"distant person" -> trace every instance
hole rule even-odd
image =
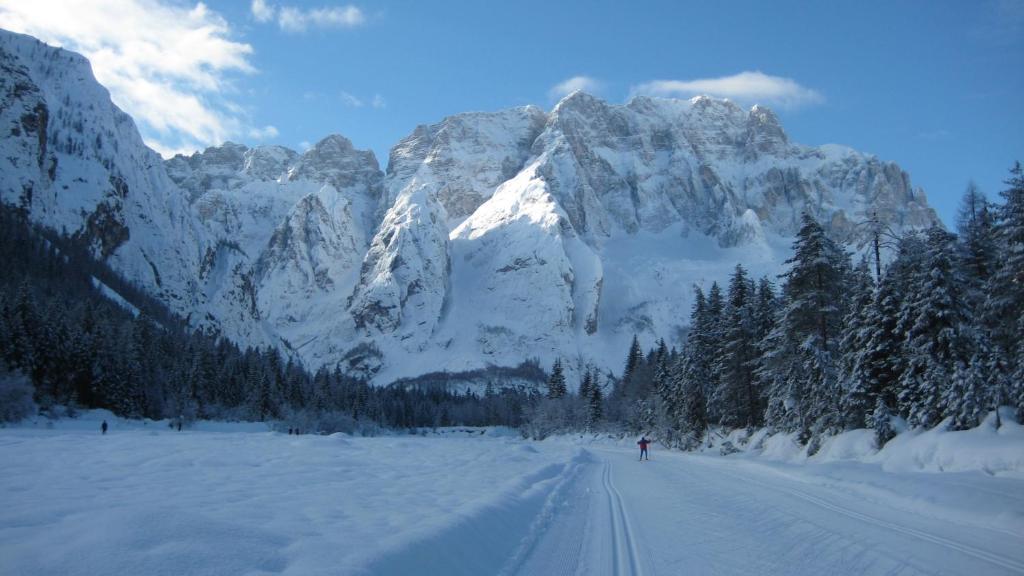
[[[649,442],[643,435],[640,440],[636,443],[640,446],[640,459],[641,461],[645,459],[649,460],[648,449]]]
[[[292,435],[293,433],[293,429],[290,427],[288,430],[288,435]]]
[[[179,419],[177,423],[177,431],[179,431],[179,433],[182,429],[182,421]]]
[[[103,420],[101,426],[101,432],[104,436],[107,432],[108,428],[108,424],[106,420]]]

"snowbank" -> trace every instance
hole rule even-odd
[[[80,410],[72,417],[50,418],[43,415],[38,415],[8,426],[12,428],[23,430],[90,431],[99,431],[102,422],[107,421],[110,434],[120,431],[140,431],[163,432],[172,430],[172,420],[130,419],[122,418],[105,409]],[[271,432],[271,423],[263,422],[235,422],[204,420],[188,423],[183,431],[218,432]],[[65,413],[67,409],[57,406],[50,411],[57,414]]]
[[[732,455],[791,463],[821,463],[850,461],[881,465],[883,470],[891,472],[982,472],[990,475],[1024,478],[1024,427],[1016,422],[1010,409],[1004,407],[1000,412],[1002,425],[997,429],[995,412],[990,413],[978,428],[962,431],[950,431],[946,421],[930,430],[912,429],[901,432],[881,449],[877,449],[873,430],[864,429],[849,431],[823,439],[814,455],[808,455],[808,447],[800,444],[795,433],[771,434],[763,428],[749,435],[745,430],[734,430],[726,434],[712,430],[709,443],[700,452],[725,456]]]

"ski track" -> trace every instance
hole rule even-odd
[[[615,486],[612,476],[612,467],[610,461],[606,461],[602,469],[602,479],[609,506],[609,511],[612,521],[611,531],[613,542],[613,556],[614,576],[632,575],[641,576],[643,572],[640,566],[636,542],[630,522],[624,506],[621,494]]]
[[[907,535],[965,554],[1024,575],[1024,563],[996,553],[986,551],[964,543],[959,543],[938,535],[874,517],[830,502],[801,490],[773,485],[733,473],[721,471],[721,473],[741,481],[786,494],[803,500],[826,510],[838,513],[850,518]]]
[[[556,509],[558,515],[536,527],[545,532],[529,536],[537,543],[529,549],[526,561],[518,564],[514,574],[639,576],[658,573],[779,574],[866,573],[877,574],[960,574],[970,565],[970,574],[1024,574],[1024,561],[979,545],[1006,549],[1007,536],[1014,535],[992,528],[952,524],[912,514],[893,518],[884,504],[865,502],[862,509],[849,506],[850,496],[832,487],[803,483],[799,479],[773,475],[774,470],[732,466],[735,462],[667,453],[654,464],[638,464],[621,449],[597,447],[585,451],[592,462],[583,466],[566,491],[576,493],[574,504]],[[954,539],[928,529],[928,522],[939,522]],[[666,488],[677,491],[678,497],[664,502]],[[616,478],[628,480],[626,494],[617,487]],[[1002,533],[1002,539],[989,539],[989,530]]]

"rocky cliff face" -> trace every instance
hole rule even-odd
[[[635,332],[648,341],[674,335],[689,310],[692,285],[724,280],[737,261],[760,273],[775,273],[781,266],[802,211],[809,210],[852,246],[866,237],[856,224],[873,212],[898,229],[923,228],[938,220],[920,191],[913,190],[905,173],[893,165],[839,146],[814,148],[792,145],[772,111],[760,106],[745,111],[730,102],[701,97],[687,101],[637,98],[625,105],[612,105],[581,92],[566,97],[546,116],[530,108],[487,114],[460,115],[417,130],[393,150],[386,186],[397,199],[392,210],[409,216],[399,219],[406,230],[418,230],[387,250],[376,239],[368,260],[376,272],[359,285],[387,287],[389,298],[370,299],[381,307],[359,306],[388,321],[374,341],[386,357],[416,358],[414,365],[436,365],[456,371],[491,364],[506,365],[532,355],[547,363],[560,355],[618,370],[621,353]],[[428,306],[402,307],[402,286],[430,295]],[[387,253],[401,272],[390,276],[378,255]],[[378,232],[378,238],[392,240],[395,228],[389,220]],[[385,361],[385,377],[412,375]],[[436,223],[446,218],[451,232]],[[505,138],[494,137],[497,126]]]
[[[23,206],[35,221],[79,237],[99,256],[198,326],[216,329],[245,345],[275,345],[313,367],[335,364],[383,382],[440,370],[468,370],[538,358],[546,364],[561,356],[573,367],[589,363],[618,372],[622,354],[635,332],[648,344],[658,337],[673,338],[689,311],[692,285],[724,280],[738,261],[757,274],[778,272],[803,210],[810,211],[853,247],[865,237],[861,223],[872,213],[896,230],[927,227],[938,220],[922,194],[897,165],[838,146],[807,147],[791,143],[772,111],[758,105],[747,111],[730,102],[700,96],[688,101],[640,98],[618,106],[579,92],[566,97],[548,114],[535,107],[457,115],[417,129],[393,148],[385,175],[371,152],[358,151],[342,136],[329,136],[302,154],[276,145],[253,148],[231,143],[164,161],[144,146],[130,118],[114,106],[81,57],[15,34],[0,33],[0,165],[2,201]]]
[[[95,81],[89,62],[80,55],[46,45],[28,36],[0,31],[0,200],[23,207],[35,221],[80,239],[127,278],[151,292],[179,314],[186,315],[203,302],[194,275],[201,241],[189,215],[188,206],[171,182],[158,155],[144,145],[131,118],[111,103],[108,92]]]
[[[179,156],[167,161],[168,173],[191,200],[192,214],[206,238],[206,248],[199,276],[210,303],[203,321],[239,340],[280,345],[289,352],[321,358],[327,330],[347,315],[347,306],[381,209],[384,179],[373,153],[357,150],[342,136],[329,136],[302,154],[275,145],[251,149],[230,143],[187,157]]]

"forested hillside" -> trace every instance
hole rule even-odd
[[[156,302],[77,248],[77,242],[30,224],[21,211],[0,205],[0,261],[5,265],[0,280],[0,362],[5,388],[18,387],[22,374],[32,383],[34,400],[45,412],[55,405],[67,408],[106,408],[123,417],[191,420],[199,418],[282,421],[282,425],[312,431],[370,431],[377,427],[407,427],[457,424],[518,424],[521,392],[510,391],[481,398],[434,389],[423,391],[410,387],[376,388],[326,368],[312,374],[273,350],[241,349],[217,335],[191,331]]]

